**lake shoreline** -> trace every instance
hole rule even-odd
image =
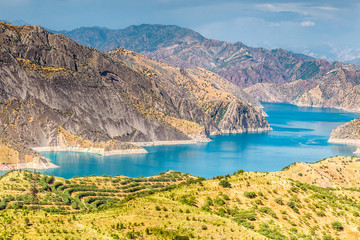
[[[355,153],[353,154],[360,155],[360,139],[343,139],[333,138],[329,138],[328,142],[334,144],[348,145],[352,145],[357,147],[356,151],[352,152]]]
[[[42,170],[55,168],[59,168],[60,167],[54,164],[48,159],[45,159],[48,161],[42,161],[37,163],[35,162],[20,163],[12,164],[3,164],[5,163],[0,164],[0,172],[4,172],[9,171],[23,169],[31,169]]]
[[[119,155],[132,154],[147,153],[146,149],[141,148],[129,149],[123,149],[117,150],[107,151],[106,152],[104,148],[93,148],[71,147],[61,146],[58,146],[54,147],[37,147],[31,148],[34,150],[38,152],[52,152],[57,151],[62,152],[67,151],[84,153],[99,154],[97,155],[108,156]]]
[[[269,115],[268,120],[271,126],[283,126],[284,128],[272,127],[275,129],[264,134],[250,133],[268,129],[248,129],[249,134],[224,133],[211,136],[211,142],[205,143],[198,143],[191,139],[179,142],[171,141],[167,142],[161,141],[153,143],[148,143],[143,147],[150,153],[146,154],[134,154],[114,156],[104,158],[96,154],[86,154],[66,152],[43,152],[44,156],[60,167],[52,170],[43,170],[42,172],[66,178],[70,178],[74,176],[107,175],[115,176],[118,174],[131,177],[146,176],[151,176],[167,169],[171,169],[183,172],[187,172],[193,175],[208,178],[219,175],[224,175],[240,169],[247,171],[257,171],[266,172],[277,171],[294,162],[302,161],[313,162],[323,158],[338,155],[351,156],[356,148],[327,143],[331,130],[341,124],[359,116],[358,114],[346,113],[339,110],[330,109],[318,110],[314,108],[302,108],[289,104],[275,104],[263,103],[264,109]],[[174,146],[159,146],[170,143]],[[303,130],[305,127],[313,131]],[[295,123],[300,129],[294,128]]]

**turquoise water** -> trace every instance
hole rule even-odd
[[[189,145],[157,146],[145,148],[150,152],[146,154],[127,155],[103,157],[99,155],[85,153],[63,152],[48,152],[42,153],[60,168],[41,171],[45,173],[68,178],[76,176],[99,175],[123,175],[132,177],[141,176],[151,176],[170,169],[189,173],[195,175],[210,178],[214,176],[227,174],[242,169],[249,171],[276,171],[296,161],[313,162],[328,157],[338,155],[352,155],[356,148],[351,146],[328,144],[327,140],[332,129],[359,116],[360,115],[339,110],[326,108],[299,107],[288,104],[263,103],[265,110],[269,116],[267,118],[274,130],[268,133],[240,134],[232,134],[212,137],[212,142]]]

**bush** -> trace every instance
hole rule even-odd
[[[288,238],[275,229],[271,229],[267,224],[262,223],[260,226],[260,229],[257,231],[261,234],[271,239],[284,240],[288,240]]]
[[[289,201],[288,203],[287,201],[287,205],[291,208],[297,213],[299,213],[299,212],[298,208],[297,208],[295,203],[293,201]]]
[[[264,206],[265,207],[261,207],[259,210],[260,212],[265,213],[270,215],[274,218],[276,219],[278,218],[275,213],[270,207]]]
[[[239,224],[240,225],[245,227],[246,228],[250,229],[254,229],[254,225],[253,225],[248,221],[244,219],[238,218],[233,218],[233,221]]]
[[[336,221],[331,223],[333,229],[338,230],[336,231],[340,231],[344,230],[344,228],[342,224],[340,222]]]
[[[220,205],[221,206],[225,205],[225,201],[221,198],[220,197],[216,197],[214,200],[214,202],[216,205]]]
[[[12,209],[19,209],[23,208],[23,203],[21,202],[15,202],[11,203],[11,204],[7,206],[7,208]]]
[[[322,210],[318,211],[317,210],[316,214],[321,217],[324,217],[326,215],[324,211]]]
[[[219,183],[219,185],[225,188],[231,188],[231,184],[225,179],[222,179]]]
[[[284,205],[284,203],[282,199],[281,198],[277,198],[276,197],[275,202],[280,205]]]
[[[223,194],[224,201],[225,200],[230,200],[229,196],[225,194]]]
[[[182,236],[176,235],[174,238],[174,240],[189,240],[189,237],[187,236]]]
[[[7,206],[7,203],[5,201],[1,201],[3,202],[0,202],[0,210],[4,210]]]
[[[186,195],[182,196],[180,199],[180,202],[186,204],[190,206],[196,206],[197,201],[196,200],[194,196],[184,196]]]
[[[244,196],[252,199],[257,197],[257,194],[254,192],[244,192]]]
[[[201,229],[202,227],[202,230],[207,230],[207,226],[206,225],[202,225]]]
[[[235,215],[235,219],[246,219],[251,221],[255,221],[256,219],[256,215],[254,210],[250,209],[251,210],[239,210],[237,214]]]
[[[237,171],[237,174],[243,174],[244,172],[245,171],[241,169]]]

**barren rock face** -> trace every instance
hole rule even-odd
[[[261,111],[256,109],[261,105],[235,86],[222,85],[226,81],[220,77],[204,70],[186,70],[176,69],[168,65],[162,69],[162,63],[145,58],[140,55],[124,59],[115,54],[104,54],[99,51],[76,43],[64,36],[52,34],[37,26],[17,27],[0,22],[0,106],[2,131],[1,138],[4,143],[13,146],[33,147],[56,146],[60,127],[85,140],[89,140],[95,143],[106,142],[110,140],[117,141],[119,146],[114,149],[120,149],[124,147],[120,142],[134,142],[188,140],[192,138],[203,137],[213,132],[220,133],[229,128],[245,131],[249,128],[270,128]],[[228,114],[225,105],[232,103],[242,107],[233,108]],[[140,64],[134,60],[140,59],[148,59]],[[200,93],[209,95],[206,99],[201,98]]]

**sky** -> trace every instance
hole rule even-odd
[[[84,26],[99,26],[114,29],[120,29],[131,25],[146,24],[172,24],[196,30],[206,37],[231,42],[240,41],[252,47],[262,47],[270,49],[283,48],[317,57],[346,61],[360,56],[360,0],[299,0],[295,1],[271,0],[143,0],[0,0],[0,19],[12,21],[21,20],[31,24],[36,24],[54,30],[70,30]]]

